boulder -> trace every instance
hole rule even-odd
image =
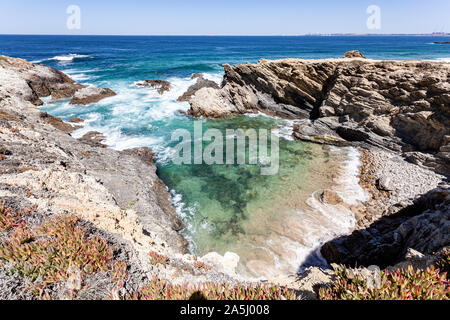
[[[186,101],[189,101],[192,96],[199,90],[203,88],[210,88],[219,89],[219,85],[216,82],[206,79],[205,80],[201,74],[192,79],[197,79],[197,83],[189,87],[185,93],[176,100],[180,102]]]
[[[362,58],[366,59],[366,58],[360,51],[356,50],[351,50],[353,51],[346,52],[343,57],[344,58]]]
[[[111,97],[116,95],[116,93],[110,89],[106,88],[101,88],[94,86],[90,86],[81,89],[77,91],[70,102],[70,104],[77,105],[86,105],[98,102],[106,98]]]

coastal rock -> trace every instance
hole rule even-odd
[[[111,97],[116,95],[116,93],[110,89],[106,88],[101,88],[94,86],[89,86],[76,91],[70,103],[74,105],[86,105],[98,102],[106,98]]]
[[[107,146],[102,143],[106,138],[104,135],[99,132],[94,131],[90,131],[82,136],[79,140],[84,142],[93,146],[104,147],[106,147]]]
[[[170,90],[172,86],[170,82],[163,80],[155,79],[151,79],[153,80],[147,80],[141,81],[136,83],[136,86],[141,87],[151,87],[157,90],[157,92],[161,95]]]
[[[186,253],[187,242],[177,231],[184,227],[181,219],[170,206],[170,194],[156,173],[156,166],[152,161],[151,150],[127,151],[118,151],[106,148],[101,143],[104,137],[97,133],[88,133],[80,141],[66,133],[74,129],[72,125],[39,110],[33,104],[33,97],[38,95],[26,82],[31,72],[38,78],[42,70],[42,82],[46,84],[51,74],[57,79],[70,79],[65,77],[59,78],[59,73],[50,68],[35,65],[20,59],[8,58],[0,60],[0,98],[1,102],[0,143],[5,153],[0,176],[0,199],[9,201],[8,205],[22,209],[36,205],[38,213],[36,219],[40,221],[50,215],[75,215],[87,222],[91,222],[103,232],[115,234],[135,249],[128,249],[129,255],[139,256],[138,250],[142,251],[142,261],[136,262],[141,265],[149,259],[147,255],[150,250],[158,250],[170,255]]]
[[[206,79],[205,80],[201,74],[194,74],[192,79],[197,79],[197,83],[189,87],[185,93],[176,100],[180,102],[187,101],[189,101],[194,94],[199,90],[203,88],[210,88],[219,89],[219,85],[216,82]]]
[[[54,127],[58,129],[67,133],[71,133],[76,130],[80,128],[80,126],[74,126],[61,120],[60,118],[54,117],[45,112],[40,113],[40,118]]]
[[[72,123],[83,123],[84,121],[84,119],[78,118],[73,118],[69,119],[69,122]]]
[[[236,269],[238,265],[240,258],[237,254],[230,252],[226,252],[224,256],[222,256],[216,252],[212,252],[207,254],[201,258],[204,261],[213,265],[217,267],[219,271],[231,276],[236,276]]]
[[[344,264],[349,266],[360,265],[366,266],[377,265],[383,268],[393,265],[402,260],[409,248],[425,254],[431,254],[450,244],[450,187],[446,184],[435,189],[418,199],[411,205],[395,214],[383,217],[366,229],[354,231],[351,235],[339,238],[326,243],[321,250],[323,257],[330,263]]]
[[[69,77],[63,73],[53,68],[42,65],[36,65],[22,59],[0,56],[0,81],[2,85],[0,96],[20,96],[26,101],[38,106],[43,104],[41,97],[45,97],[52,96],[52,101],[73,96],[76,91],[84,87],[83,85],[77,84]]]
[[[366,59],[366,58],[360,51],[356,50],[351,50],[353,51],[346,52],[343,57],[344,58],[362,58]]]
[[[335,205],[343,203],[343,200],[335,191],[327,189],[323,191],[320,197],[321,201],[324,203],[332,205]]]
[[[245,64],[234,66],[224,65],[225,72],[223,85],[220,89],[204,88],[197,91],[189,101],[191,105],[189,115],[208,117],[226,117],[236,114],[259,112],[296,120],[307,119],[311,122],[301,122],[308,127],[302,130],[300,123],[296,128],[294,136],[300,139],[327,144],[326,140],[319,137],[330,137],[329,144],[336,144],[336,136],[355,145],[367,144],[400,152],[421,152],[431,154],[442,172],[449,169],[445,163],[448,155],[444,138],[450,135],[450,85],[448,81],[450,77],[450,64],[438,62],[412,61],[382,61],[363,59],[356,53],[349,53],[345,59],[302,60],[298,59],[268,60],[261,60],[256,64]],[[320,134],[325,130],[326,135]]]

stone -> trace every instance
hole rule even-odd
[[[101,88],[94,86],[89,86],[76,91],[70,103],[74,105],[86,105],[98,102],[106,98],[111,97],[116,95],[116,93],[110,89],[106,88]]]
[[[343,203],[343,199],[341,198],[337,192],[332,190],[327,189],[323,191],[321,195],[321,201],[324,203],[332,205],[335,205]]]
[[[219,271],[232,276],[236,276],[236,269],[238,265],[240,258],[237,254],[230,252],[226,252],[224,256],[222,256],[215,252],[210,252],[201,258],[201,260],[213,265],[218,268]]]
[[[346,58],[362,58],[366,59],[366,58],[360,51],[356,50],[351,50],[353,51],[346,52],[343,57]]]
[[[69,122],[72,123],[81,123],[85,121],[84,119],[78,118],[73,118],[69,119]]]
[[[172,85],[170,82],[164,80],[154,79],[150,79],[152,80],[147,80],[141,81],[136,83],[136,86],[141,87],[151,87],[157,90],[158,93],[162,95],[163,94],[171,89]]]
[[[393,182],[389,176],[384,176],[379,179],[378,180],[378,187],[380,190],[389,191],[393,191],[396,189],[394,184],[393,183]]]
[[[199,90],[203,88],[210,88],[219,89],[219,85],[215,82],[210,80],[204,79],[202,75],[201,74],[192,79],[197,79],[197,83],[191,86],[187,89],[187,90],[182,96],[178,97],[177,101],[181,102],[185,101],[189,101],[194,94]]]

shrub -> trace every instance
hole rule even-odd
[[[71,266],[79,268],[82,276],[99,271],[107,271],[111,273],[113,280],[122,277],[126,269],[123,265],[110,266],[113,256],[113,250],[106,241],[97,237],[88,238],[86,231],[76,226],[78,219],[74,217],[59,217],[48,219],[43,225],[32,230],[25,220],[20,220],[21,214],[14,213],[11,209],[4,209],[4,204],[0,208],[0,227],[4,230],[11,230],[9,239],[0,242],[0,260],[7,261],[9,271],[34,281],[35,289],[41,291],[49,284],[67,280],[69,276],[67,271]]]
[[[248,286],[236,285],[234,286],[227,284],[208,283],[196,286],[180,285],[174,285],[159,279],[153,279],[148,285],[137,292],[131,294],[124,299],[129,300],[191,300],[195,297],[200,297],[207,300],[292,300],[296,299],[295,291],[277,286],[262,285]]]
[[[320,299],[325,300],[444,300],[450,299],[450,291],[445,274],[441,274],[433,267],[423,271],[419,270],[415,271],[412,267],[405,269],[389,272],[385,270],[381,272],[381,284],[379,288],[370,288],[367,284],[367,279],[359,275],[352,275],[345,267],[341,267],[336,273],[336,279],[332,287],[327,289],[320,289],[319,294]]]
[[[150,262],[152,265],[156,265],[160,264],[164,266],[165,266],[168,264],[169,260],[166,256],[153,251],[152,251],[150,252],[149,253],[150,258]]]
[[[8,231],[15,227],[19,225],[22,219],[20,218],[24,215],[28,213],[29,212],[23,211],[25,212],[15,212],[10,208],[5,208],[5,203],[3,200],[0,205],[0,232],[3,232]]]
[[[436,267],[442,272],[446,273],[448,280],[448,277],[450,273],[450,248],[445,248],[439,253],[438,257],[438,261],[436,263]]]
[[[195,268],[199,270],[208,271],[212,270],[214,268],[211,266],[209,266],[202,262],[195,261],[193,265],[194,267]]]

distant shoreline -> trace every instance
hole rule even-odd
[[[0,34],[0,36],[89,36],[96,37],[100,36],[107,37],[450,37],[450,33],[428,34],[367,34],[339,33],[334,34],[289,34],[285,35],[281,34],[275,35],[211,35],[147,35],[143,34],[137,35],[128,34],[130,35],[108,34],[63,34]]]

